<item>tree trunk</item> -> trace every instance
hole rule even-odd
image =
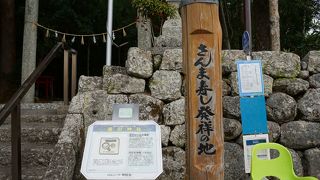
[[[257,1],[253,1],[252,15],[252,19],[253,25],[252,24],[253,31],[252,35],[253,39],[253,47],[252,47],[254,51],[269,50],[271,50],[270,30],[269,13],[269,5],[268,0],[255,0]]]
[[[16,52],[15,19],[15,0],[1,0],[0,3],[0,102],[4,102],[8,100],[14,92],[16,88],[16,74],[15,70],[16,62]]]
[[[26,80],[36,67],[36,59],[37,37],[37,29],[34,25],[33,22],[37,22],[38,18],[38,12],[39,0],[26,0],[25,9],[25,24],[24,28],[23,45],[22,64],[22,68],[21,83],[22,83]],[[30,103],[34,102],[34,98],[35,90],[34,85],[33,85],[25,96],[23,100],[24,103]]]
[[[280,27],[278,7],[278,0],[269,0],[269,10],[270,18],[269,16],[270,22],[270,32],[271,46],[271,50],[274,51],[280,51]]]
[[[219,18],[221,19],[221,24],[223,33],[223,37],[222,42],[223,40],[223,45],[222,49],[226,49],[230,50],[231,48],[229,35],[228,30],[228,28],[225,15],[224,10],[224,5],[222,1],[219,5],[219,9],[220,11],[219,16],[220,14]]]

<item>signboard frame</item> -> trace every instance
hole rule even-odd
[[[239,95],[243,97],[244,96],[263,96],[264,94],[264,83],[263,79],[262,62],[259,60],[253,60],[249,61],[245,60],[238,60],[236,61],[237,67],[237,76],[239,91]],[[242,68],[243,66],[244,68],[244,64],[250,72],[251,73],[245,72],[244,73]],[[245,83],[245,81],[250,81],[251,83],[252,87],[248,87]],[[244,80],[245,74],[249,75],[248,79]],[[255,81],[255,85],[254,83],[253,85],[251,81]],[[254,87],[259,87],[257,88],[252,88]],[[254,89],[256,90],[251,90]]]
[[[159,125],[153,121],[122,121],[118,120],[116,121],[97,121],[89,126],[87,135],[86,144],[84,151],[81,168],[81,173],[88,179],[109,179],[107,180],[116,179],[126,180],[133,179],[156,179],[163,171],[161,139],[161,129]],[[106,148],[110,149],[102,150],[104,142]],[[140,165],[138,159],[143,156]],[[144,162],[148,162],[145,165]]]

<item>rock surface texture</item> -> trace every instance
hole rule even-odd
[[[166,125],[179,125],[184,123],[185,121],[185,99],[183,98],[178,100],[177,100],[165,105],[163,109],[163,111],[164,121]]]
[[[302,62],[303,61],[307,63],[307,69],[310,73],[314,74],[316,73],[320,73],[320,51],[311,51],[303,58]]]
[[[281,124],[282,123],[288,122],[294,120],[297,114],[297,104],[295,100],[295,99],[288,95],[283,93],[273,93],[269,98],[266,103],[267,107],[266,106],[268,118],[271,120]]]
[[[150,51],[146,51],[138,48],[133,47],[128,50],[128,57],[126,63],[127,74],[140,78],[147,78],[151,77],[153,72],[153,68],[152,55]]]
[[[168,101],[173,101],[179,99],[181,96],[181,91],[182,79],[180,73],[176,71],[168,71],[160,70],[155,72],[149,82],[149,87],[151,91],[151,96],[152,96],[161,100]]]
[[[298,102],[298,108],[301,113],[303,117],[301,118],[307,120],[320,122],[320,88],[318,89],[309,89],[304,95]]]

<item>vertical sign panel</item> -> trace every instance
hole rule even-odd
[[[255,134],[268,133],[267,122],[267,117],[265,105],[265,97],[263,96],[258,96],[254,97],[241,97],[240,100],[241,119],[242,121],[242,132],[244,135]]]
[[[221,65],[220,61],[221,45],[221,30],[218,11],[218,5],[210,3],[193,3],[182,7],[183,31],[183,46],[184,68],[186,79],[187,105],[186,103],[187,115],[187,172],[186,179],[195,179],[200,180],[208,179],[223,180],[224,175],[223,156],[223,135],[222,114]]]

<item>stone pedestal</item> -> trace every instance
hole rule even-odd
[[[175,17],[166,20],[162,28],[162,35],[159,35],[161,36],[155,38],[155,42],[154,46],[157,47],[161,47],[165,49],[169,49],[173,48],[182,47],[182,27],[181,18],[179,13],[178,10],[181,0],[167,0],[168,3],[175,6],[177,8],[176,11]]]
[[[138,12],[137,32],[138,36],[138,47],[145,50],[150,49],[152,46],[152,39],[151,26],[151,22],[149,18],[144,16],[140,13]]]

